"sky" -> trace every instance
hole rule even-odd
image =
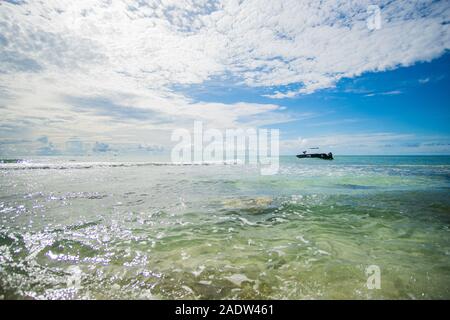
[[[192,130],[194,121],[202,121],[205,128],[271,128],[280,130],[280,150],[282,154],[294,154],[312,146],[338,154],[450,154],[450,1],[385,1],[249,0],[245,1],[171,0],[101,0],[97,1],[1,0],[0,8],[0,156],[108,154],[154,154],[170,152],[174,144],[170,139],[172,130],[183,128]]]

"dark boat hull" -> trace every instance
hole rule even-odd
[[[333,156],[331,154],[321,153],[316,153],[312,154],[300,154],[296,156],[299,158],[316,158],[326,160],[333,160]]]

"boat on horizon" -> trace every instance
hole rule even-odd
[[[303,153],[295,156],[298,158],[316,158],[326,160],[334,160],[333,155],[331,152],[327,153],[309,153],[308,155],[307,151],[303,151]]]

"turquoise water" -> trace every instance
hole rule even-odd
[[[142,159],[38,158],[19,163],[0,163],[0,294],[1,298],[34,299],[275,299],[450,299],[450,157],[337,156],[334,161],[281,157],[279,175],[261,176],[258,168],[234,165],[202,165],[182,166],[150,162]],[[381,289],[367,289],[365,269],[371,265],[379,266],[381,274]]]

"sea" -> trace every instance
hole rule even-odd
[[[281,156],[277,175],[262,175],[258,167],[247,165],[217,164],[176,164],[145,159],[123,159],[119,157],[33,157],[0,161],[0,299],[450,299],[450,156],[340,156],[332,161]]]

